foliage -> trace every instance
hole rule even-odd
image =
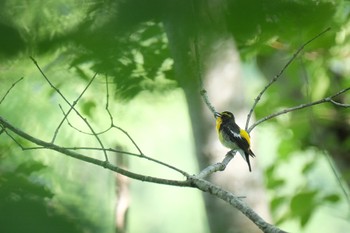
[[[0,158],[2,162],[0,166],[0,232],[14,232],[18,233],[23,232],[81,232],[81,230],[72,219],[67,218],[67,216],[57,213],[51,206],[52,199],[54,195],[47,185],[39,182],[37,177],[48,169],[47,167],[40,162],[33,160],[18,164],[14,167],[10,169],[3,164],[11,164],[6,157],[3,148]]]
[[[20,50],[29,49],[31,55],[38,54],[46,54],[50,52],[60,51],[60,59],[64,58],[66,63],[70,63],[71,68],[75,68],[80,78],[87,79],[82,70],[88,63],[90,69],[98,73],[112,77],[116,91],[121,100],[129,100],[145,89],[152,90],[167,90],[176,86],[174,82],[168,80],[173,80],[172,61],[169,54],[166,37],[161,24],[157,22],[151,21],[133,25],[122,21],[127,16],[117,13],[118,5],[124,4],[111,1],[94,0],[91,5],[83,1],[74,1],[63,0],[59,1],[47,1],[46,5],[42,5],[38,2],[27,4],[20,1],[4,1],[6,11],[0,12],[3,17],[3,21],[11,21],[10,25],[0,26],[0,30],[7,35],[9,40],[6,40],[7,47],[0,51],[4,55],[16,55]],[[20,7],[27,8],[25,15],[18,11]],[[7,12],[11,12],[10,16]]]
[[[297,0],[291,1],[286,0],[275,2],[267,1],[250,0],[246,1],[228,1],[228,8],[227,19],[229,28],[236,40],[242,56],[247,57],[265,54],[270,54],[277,49],[285,48],[286,45],[290,48],[296,48],[302,43],[321,31],[326,27],[331,27],[336,30],[340,27],[335,19],[337,11],[341,10],[342,5],[342,1],[301,1]],[[316,47],[323,47],[332,43],[332,35],[326,35],[325,38],[315,42],[310,47],[314,49]]]
[[[287,185],[287,179],[279,175],[278,174],[277,169],[279,164],[270,166],[266,171],[267,188],[274,191],[270,205],[271,210],[276,219],[276,224],[280,224],[291,219],[295,219],[299,221],[301,227],[305,227],[310,219],[316,212],[318,208],[327,204],[327,203],[332,204],[339,202],[340,198],[338,191],[331,192],[323,190],[319,187],[309,184],[310,183],[308,176],[310,176],[310,167],[314,165],[314,162],[306,163],[301,169],[304,181],[299,184],[294,188],[289,188],[289,190],[294,190],[293,195],[283,192]],[[299,172],[298,170],[294,170],[295,172]]]
[[[110,21],[97,29],[91,29],[89,22],[84,22],[84,25],[77,28],[75,32],[66,39],[70,42],[74,42],[69,48],[69,53],[73,52],[73,56],[71,66],[79,69],[79,66],[90,63],[92,70],[100,74],[104,74],[111,77],[116,87],[115,93],[119,94],[120,99],[131,99],[141,91],[145,89],[152,90],[156,89],[160,90],[174,87],[174,83],[165,81],[165,78],[173,79],[172,72],[172,62],[169,56],[166,39],[160,24],[149,22],[139,25],[129,36],[122,35],[113,29],[113,21]],[[89,29],[84,26],[89,24]],[[95,17],[103,17],[100,14]],[[81,34],[87,35],[81,38]]]
[[[1,59],[15,58],[20,53],[41,56],[56,54],[56,61],[64,61],[82,80],[87,80],[86,70],[93,71],[111,77],[115,86],[115,92],[122,100],[130,100],[145,89],[166,91],[176,86],[168,45],[160,15],[166,13],[166,7],[158,1],[152,1],[146,4],[141,1],[108,1],[96,0],[91,2],[62,0],[58,1],[35,2],[11,1],[7,0],[0,3],[0,33],[1,53]],[[349,35],[348,4],[342,1],[266,1],[251,0],[247,1],[227,1],[227,11],[226,20],[228,28],[236,40],[241,56],[245,62],[256,63],[268,79],[274,77],[289,58],[301,44],[328,26],[332,26],[332,31],[310,45],[298,59],[287,70],[282,78],[269,89],[256,109],[256,117],[260,118],[284,108],[319,99],[349,85],[350,68],[348,56],[350,51]],[[287,118],[270,120],[278,130],[281,140],[278,150],[279,155],[275,163],[267,168],[265,172],[267,187],[271,190],[277,190],[288,184],[289,179],[278,175],[277,170],[296,156],[296,152],[306,152],[313,146],[319,148],[316,153],[320,153],[324,149],[334,154],[334,158],[349,159],[350,143],[350,128],[348,120],[348,110],[340,110],[335,106],[328,105],[289,114]],[[341,198],[335,193],[324,193],[319,188],[311,187],[307,181],[298,185],[294,194],[279,194],[272,197],[271,210],[277,212],[285,205],[291,208],[276,219],[278,223],[295,218],[305,227],[316,209],[325,203],[335,203]],[[42,213],[53,194],[42,185],[37,184],[26,178],[36,172],[45,169],[35,162],[1,173],[0,187],[13,187],[13,182],[20,184],[23,189],[11,190],[7,188],[7,199],[14,194],[31,205],[38,205],[38,212]],[[83,103],[83,113],[92,117],[99,100],[92,99]],[[317,156],[314,156],[300,168],[303,175],[308,176],[316,166]],[[349,96],[343,95],[337,100],[341,103],[350,103]],[[25,197],[23,190],[32,190],[33,196]],[[144,11],[140,8],[138,4],[148,7]],[[59,221],[71,221],[59,218]]]

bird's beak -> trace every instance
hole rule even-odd
[[[214,115],[215,118],[221,117],[221,114],[219,112],[215,112]]]

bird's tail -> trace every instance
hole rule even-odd
[[[251,157],[255,157],[255,155],[250,148],[248,150],[249,154]]]
[[[248,165],[250,173],[251,171],[251,166],[249,158],[249,154],[247,153],[245,153],[246,161]]]
[[[250,173],[251,171],[251,167],[250,160],[249,156],[254,157],[255,157],[255,155],[249,147],[248,151],[245,151],[242,153],[241,154],[244,159],[247,163],[249,168]],[[244,153],[244,157],[243,155]]]

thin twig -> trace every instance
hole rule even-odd
[[[77,149],[94,150],[103,150],[111,152],[116,152],[122,154],[132,155],[141,158],[149,160],[161,165],[165,166],[182,174],[186,177],[190,175],[185,172],[175,167],[160,161],[152,158],[152,157],[147,156],[142,152],[140,148],[134,140],[129,134],[128,132],[121,128],[114,125],[108,128],[108,129],[98,133],[96,134],[101,134],[106,132],[110,130],[111,128],[115,128],[120,131],[125,135],[126,135],[135,147],[138,150],[139,154],[123,151],[113,149],[109,148],[101,148],[81,147],[67,148],[70,149],[74,149],[79,150]],[[67,117],[67,119],[66,120],[70,126],[79,132],[90,135],[93,135],[90,133],[84,132],[74,126],[69,122]]]
[[[269,87],[281,77],[284,72],[299,54],[306,46],[321,36],[325,33],[329,31],[331,29],[330,27],[321,32],[311,39],[300,46],[299,49],[295,52],[291,58],[285,65],[281,70],[263,89],[258,95],[255,99],[254,103],[248,114],[246,123],[245,128],[248,132],[249,133],[250,131],[248,130],[249,122],[251,118],[253,112],[256,106],[260,100],[262,96]],[[253,127],[249,127],[249,129],[255,128]]]
[[[81,115],[79,111],[77,111],[74,107],[66,98],[60,91],[59,89],[55,87],[47,77],[38,64],[36,60],[32,57],[30,57],[30,58],[38,69],[44,78],[49,84],[61,97],[76,113],[85,123],[89,128],[102,148],[104,149],[104,146],[101,140],[97,134],[96,134],[94,129],[93,128],[89,123],[86,118],[85,118]],[[105,150],[103,150],[103,153],[105,157],[106,162],[108,162],[108,158],[107,154]]]
[[[109,109],[109,88],[108,81],[108,77],[107,75],[105,76],[106,82],[106,103],[105,108],[110,119],[110,125],[111,125],[110,127],[114,126],[113,125],[113,117]]]
[[[113,125],[113,128],[115,128],[124,133],[132,143],[133,144],[140,154],[140,155],[144,155],[140,148],[135,141],[126,130],[125,130],[120,127]]]
[[[346,189],[345,190],[345,186],[342,180],[342,178],[338,171],[337,171],[336,167],[333,162],[333,161],[327,153],[323,153],[326,158],[327,161],[340,187],[347,202],[349,208],[350,206],[350,196]]]
[[[207,92],[203,87],[203,86],[200,87],[202,88],[200,92],[200,93],[202,97],[202,98],[207,106],[214,115],[216,111],[213,105],[210,103],[209,98],[207,94]]]
[[[340,91],[335,94],[320,100],[309,103],[303,104],[289,108],[283,110],[270,115],[263,118],[255,122],[247,131],[250,132],[258,125],[265,121],[278,116],[284,114],[294,111],[299,110],[304,108],[313,106],[319,104],[327,102],[333,103],[334,105],[332,98],[333,98],[349,90],[350,90],[350,87],[349,87]],[[343,107],[348,107],[348,104],[344,104],[345,106]],[[335,105],[339,106],[341,105],[337,104]]]
[[[108,84],[108,80],[107,76],[105,76],[106,80],[106,104],[105,108],[110,119],[110,125],[108,128],[103,130],[99,132],[95,132],[96,135],[100,135],[105,133],[109,131],[113,126],[113,118],[111,113],[109,109],[109,93]],[[92,133],[83,131],[71,124],[68,118],[65,119],[70,127],[79,132],[83,134],[90,135],[95,135]],[[66,114],[60,104],[59,106],[64,115],[66,115]],[[91,79],[90,83],[92,81]]]
[[[193,38],[193,43],[192,43],[195,61],[195,65],[197,78],[199,82],[200,88],[200,94],[204,102],[212,113],[214,114],[216,111],[213,105],[210,103],[208,95],[206,89],[204,88],[202,68],[202,64],[199,47],[198,48],[199,42],[197,32],[195,32]],[[191,1],[192,12],[193,10],[194,14],[196,12],[195,8],[196,9],[193,1]],[[197,31],[198,29],[198,24],[196,20],[194,18],[193,22],[195,25]]]
[[[54,135],[51,142],[54,142],[57,136],[58,132],[62,125],[65,120],[73,109],[74,107],[78,102],[81,98],[92,83],[97,75],[97,73],[95,73],[95,74],[84,89],[73,103],[70,107],[66,114],[65,113],[63,118],[57,127],[54,133]],[[63,110],[61,106],[60,105],[61,110]]]
[[[5,94],[0,101],[0,106],[1,104],[4,100],[5,100],[6,96],[10,93],[11,89],[15,87],[15,85],[24,79],[24,77],[21,77],[21,78],[14,82],[11,86],[6,92]]]
[[[114,120],[112,115],[109,109],[109,95],[108,80],[106,75],[106,104],[105,108],[110,119],[110,126],[106,129],[99,132],[95,132],[89,133],[90,132],[85,132],[72,125],[69,121],[68,118],[65,119],[70,127],[71,127],[81,133],[89,135],[99,135],[107,132],[113,128],[115,128],[120,131],[128,137],[128,138],[139,152],[141,154],[139,155],[144,155],[143,153],[137,144],[134,140],[129,134],[129,133],[120,127],[114,125]],[[59,105],[61,110],[65,116],[66,115],[68,115],[68,113],[66,114],[60,105]],[[143,156],[148,159],[147,156]]]
[[[345,104],[337,102],[331,99],[330,98],[330,102],[337,106],[344,107],[346,108],[350,107],[350,104]]]
[[[99,135],[104,133],[114,128],[121,132],[128,137],[128,138],[132,143],[137,150],[138,150],[139,154],[137,154],[138,157],[146,159],[162,165],[172,169],[179,172],[185,176],[188,177],[189,175],[185,172],[181,170],[163,162],[157,160],[147,156],[143,153],[141,149],[127,131],[118,126],[114,125],[114,122],[113,117],[109,109],[109,96],[108,79],[106,75],[106,104],[105,108],[109,116],[110,120],[110,127],[100,132],[91,133],[85,132],[72,125],[67,117],[65,119],[70,127],[71,127],[81,133],[89,135]],[[64,111],[60,104],[59,106],[64,115],[66,116],[69,114],[64,112]],[[115,151],[113,152],[124,153],[120,151],[119,151]],[[104,150],[108,151],[108,149],[102,148],[102,150]]]
[[[68,118],[64,119],[66,120],[68,125],[75,130],[80,133],[87,135],[94,135],[94,133],[87,132],[82,130],[77,127],[76,127],[70,122]],[[110,125],[108,128],[98,132],[95,132],[96,135],[101,135],[109,131],[112,127]],[[59,103],[59,107],[63,114],[63,115],[67,115],[66,114],[61,105]]]

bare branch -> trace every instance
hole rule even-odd
[[[101,148],[104,148],[104,146],[101,140],[93,128],[89,123],[86,118],[83,117],[74,107],[75,102],[73,105],[72,105],[60,91],[59,89],[55,87],[47,77],[38,64],[36,60],[32,57],[30,57],[30,58],[38,69],[44,78],[49,84],[61,97],[76,113],[85,123],[88,127],[92,133],[95,137],[99,144],[100,144]],[[108,161],[108,157],[106,152],[107,151],[103,150],[103,153],[105,157],[105,160]]]
[[[194,33],[193,43],[191,45],[194,47],[192,48],[194,55],[195,61],[195,65],[197,78],[199,82],[200,88],[200,94],[204,102],[212,113],[214,114],[216,111],[213,105],[210,103],[208,95],[203,83],[202,63],[201,58],[199,51],[199,46],[198,48],[199,43],[197,33]],[[194,13],[195,11],[195,9],[193,1],[192,2],[192,9]]]
[[[109,109],[109,93],[108,82],[108,78],[109,77],[105,76],[106,80],[106,101],[105,110],[106,110],[108,115],[110,119],[110,126],[107,128],[99,132],[96,132],[96,135],[100,135],[105,133],[112,129],[113,127],[113,117]],[[81,130],[74,126],[70,123],[68,118],[66,119],[68,124],[68,125],[77,131],[83,134],[92,135],[94,134],[92,133],[86,132]],[[65,113],[61,106],[60,107],[64,115]]]
[[[228,152],[222,162],[217,163],[209,166],[204,169],[197,175],[196,176],[197,178],[202,179],[215,172],[220,171],[224,171],[229,162],[233,159],[236,153],[236,151],[232,151],[232,150]]]
[[[86,156],[63,147],[61,147],[53,143],[44,141],[36,138],[13,126],[0,116],[0,124],[2,128],[7,129],[11,131],[17,135],[43,148],[55,151],[80,160],[103,167],[110,170],[121,174],[136,180],[144,181],[148,182],[168,185],[177,186],[187,187],[191,187],[190,182],[185,180],[183,181],[158,178],[156,177],[146,176],[136,173],[128,171],[113,165],[106,161],[99,160],[92,157]],[[17,144],[23,149],[24,147],[19,144],[17,140],[14,140],[16,144]],[[6,131],[5,132],[13,139],[15,138]]]
[[[195,177],[191,177],[191,180],[194,185],[199,189],[205,192],[207,192],[223,200],[240,211],[258,226],[263,232],[276,233],[284,233],[286,232],[266,222],[244,202],[240,198],[225,190],[213,184],[208,181],[202,179],[198,179],[198,178],[194,176]]]
[[[21,78],[14,82],[11,86],[6,92],[5,94],[0,101],[0,106],[1,104],[4,100],[5,100],[6,96],[10,93],[11,89],[15,87],[15,85],[24,79],[24,77],[21,77]]]
[[[210,103],[209,98],[207,94],[207,92],[203,87],[202,85],[201,89],[202,88],[200,92],[200,93],[202,97],[202,98],[207,106],[214,115],[216,111],[213,105]]]
[[[125,134],[135,147],[138,150],[139,154],[114,149],[110,148],[101,148],[83,147],[79,147],[69,148],[65,147],[66,149],[83,150],[96,150],[96,151],[100,150],[104,150],[107,152],[113,152],[117,153],[130,155],[149,160],[161,165],[162,165],[176,171],[180,173],[186,177],[189,177],[189,174],[175,167],[160,161],[147,156],[143,153],[137,144],[134,140],[129,134],[128,132],[121,128],[114,125],[113,125],[106,130],[99,133],[97,134],[101,134],[108,131],[113,128],[115,128]],[[67,121],[70,126],[79,132],[90,135],[92,135],[92,134],[84,132],[72,125],[67,118]],[[63,112],[62,108],[61,109]]]
[[[89,148],[89,149],[110,151],[125,154],[134,155],[140,158],[146,159],[148,160],[164,166],[176,171],[180,173],[186,177],[189,177],[189,174],[175,167],[160,161],[152,158],[145,155],[135,141],[126,130],[125,130],[120,127],[116,126],[113,122],[114,122],[113,117],[109,109],[109,95],[108,80],[106,76],[106,104],[105,108],[109,116],[111,126],[108,128],[100,132],[96,133],[97,135],[102,134],[114,128],[121,132],[128,137],[128,138],[132,143],[137,150],[138,150],[139,154],[132,153],[123,151],[118,151],[111,149],[101,148],[103,149],[97,148]],[[81,133],[91,135],[95,135],[92,133],[84,132],[76,127],[72,125],[67,117],[65,117],[63,120],[65,119],[70,127],[71,127]],[[64,115],[67,116],[69,114],[64,112],[64,111],[60,104],[59,106]],[[74,102],[76,103],[79,100],[82,95],[80,95],[78,99]],[[74,148],[77,149],[82,149],[80,148]],[[87,88],[83,91],[85,92]],[[90,84],[92,81],[91,79]]]
[[[56,129],[54,133],[54,135],[51,142],[54,142],[57,136],[59,130],[65,120],[73,109],[74,107],[78,102],[89,87],[92,83],[97,75],[97,73],[95,73],[95,74],[84,89],[80,94],[78,97],[73,103],[70,107],[67,113],[66,113]],[[60,105],[61,110],[63,110],[61,106]]]
[[[344,108],[350,107],[350,104],[345,104],[337,102],[331,99],[329,101],[335,105],[342,107],[346,107]]]
[[[111,125],[110,127],[114,126],[113,125],[113,117],[109,109],[109,92],[108,79],[107,75],[105,76],[106,82],[106,104],[105,108],[108,114],[110,119]]]
[[[96,135],[96,136],[104,133],[112,129],[112,128],[116,128],[117,129],[127,136],[128,138],[139,152],[141,157],[149,159],[151,159],[146,156],[145,156],[137,144],[134,140],[128,133],[128,132],[123,129],[122,128],[115,125],[114,124],[114,120],[112,115],[109,109],[109,96],[108,79],[106,75],[106,104],[105,108],[110,119],[110,127],[100,132],[93,132],[91,133],[85,132],[72,125],[69,121],[67,117],[64,118],[62,122],[61,121],[61,125],[64,120],[67,120],[68,125],[79,132],[84,134],[91,135]],[[86,87],[81,94],[74,103],[78,103],[77,102],[90,85],[95,77],[97,75],[95,74],[93,78]],[[65,113],[62,107],[59,105],[61,110],[65,116],[66,116],[70,113],[69,112]],[[73,109],[71,107],[69,111]]]
[[[340,104],[331,99],[341,94],[350,90],[350,87],[349,87],[340,91],[335,94],[320,100],[313,102],[305,104],[303,104],[289,108],[283,110],[267,116],[259,120],[252,125],[248,130],[248,132],[252,131],[255,127],[263,122],[280,115],[288,113],[294,111],[309,107],[327,102],[333,103],[333,104],[337,103],[336,105],[339,106],[345,107],[349,107],[349,104]]]
[[[134,140],[129,134],[129,133],[120,127],[113,125],[113,128],[115,128],[124,133],[132,143],[141,155],[143,155],[143,153],[140,148]]]
[[[299,47],[299,49],[295,52],[291,58],[285,65],[281,70],[263,89],[258,95],[255,99],[254,103],[248,114],[246,123],[245,128],[248,132],[248,133],[255,127],[249,127],[249,130],[248,128],[250,119],[254,110],[256,106],[260,100],[262,96],[269,87],[281,77],[284,72],[295,59],[304,48],[309,44],[321,36],[325,33],[329,31],[331,29],[330,27],[321,32],[317,35]]]
[[[347,187],[344,180],[345,180],[345,177],[342,177],[342,176],[337,169],[335,164],[334,163],[333,159],[325,152],[323,154],[325,157],[327,161],[327,162],[331,169],[340,187],[344,197],[346,200],[349,207],[350,207],[350,194],[346,187]]]

